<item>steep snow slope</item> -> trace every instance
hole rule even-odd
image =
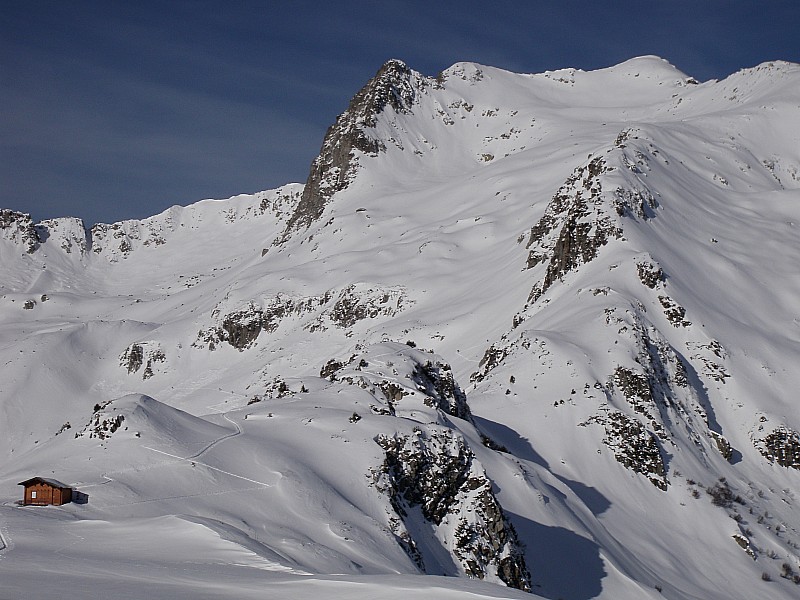
[[[4,210],[0,222],[2,277],[0,495],[12,501],[16,482],[36,474],[56,476],[90,495],[88,504],[35,511],[78,519],[78,528],[107,521],[110,536],[140,522],[142,531],[171,527],[198,538],[220,562],[245,561],[272,583],[299,591],[325,583],[302,574],[345,574],[348,582],[391,573],[469,576],[555,598],[793,598],[800,565],[800,527],[795,508],[800,480],[799,412],[800,298],[798,223],[800,207],[800,66],[779,62],[741,71],[722,81],[699,83],[657,57],[642,57],[591,73],[572,69],[527,76],[463,62],[430,79],[393,60],[384,65],[329,130],[305,185],[170,210],[149,219],[91,228],[68,218],[33,224],[28,216]],[[33,527],[30,508],[2,512],[9,537]],[[0,550],[0,568],[14,573],[24,552]],[[169,558],[166,573],[182,573],[186,567]],[[78,577],[85,589],[95,584],[90,569]],[[12,585],[24,586],[27,571],[20,569]],[[189,582],[175,597],[199,586]]]

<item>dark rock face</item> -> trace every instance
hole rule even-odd
[[[416,367],[413,378],[416,383],[424,389],[424,393],[429,396],[431,405],[448,414],[471,422],[472,416],[467,401],[466,396],[455,380],[450,365],[440,361],[428,361]]]
[[[335,359],[330,359],[320,370],[320,377],[334,381],[336,380],[336,373],[343,368],[345,364]]]
[[[603,441],[612,451],[616,460],[626,467],[647,477],[651,483],[660,489],[666,491],[668,483],[666,476],[666,468],[655,436],[647,431],[639,421],[619,411],[614,411],[607,414],[604,418],[596,417],[589,421],[601,423],[604,427],[606,436]]]
[[[352,99],[348,107],[327,131],[318,157],[313,161],[302,196],[279,241],[283,241],[293,232],[310,225],[319,218],[333,194],[346,188],[354,177],[358,166],[355,150],[373,156],[386,149],[382,143],[369,134],[368,129],[374,127],[377,121],[376,117],[388,107],[399,113],[409,113],[416,99],[417,89],[413,72],[402,61],[390,60],[381,67],[376,74]]]
[[[225,333],[225,338],[231,346],[240,350],[249,347],[258,336],[262,329],[263,313],[257,310],[245,311],[229,314],[223,321],[221,326]]]
[[[4,237],[9,237],[12,241],[22,244],[28,254],[35,252],[41,242],[34,224],[29,214],[15,211],[8,209],[0,209],[0,229]]]
[[[530,577],[516,532],[507,519],[492,490],[491,483],[464,439],[450,429],[429,427],[416,429],[413,435],[379,435],[375,440],[385,452],[385,462],[373,473],[377,487],[388,495],[393,508],[407,528],[397,536],[406,540],[406,550],[422,569],[426,558],[420,554],[407,529],[414,529],[414,515],[420,515],[423,521],[438,527],[458,565],[468,576],[476,578],[496,577],[510,587],[530,591]]]
[[[642,283],[649,288],[654,289],[661,283],[664,281],[665,277],[661,268],[649,261],[637,262],[637,272]]]
[[[480,478],[470,476],[470,467],[474,456],[463,440],[456,438],[452,432],[443,430],[430,434],[419,429],[416,437],[397,435],[393,437],[379,436],[375,441],[387,452],[382,471],[387,475],[392,491],[391,501],[398,514],[405,515],[407,506],[420,506],[424,517],[438,525],[448,513],[462,487],[472,490],[479,488],[483,482]]]
[[[331,311],[330,316],[331,321],[337,326],[344,329],[351,327],[361,320],[372,319],[381,316],[392,316],[403,310],[404,293],[397,289],[362,289],[354,284],[347,287],[341,291]]]
[[[691,322],[685,319],[686,310],[671,298],[661,294],[658,299],[662,306],[666,317],[673,326],[678,327],[687,327],[691,325]]]
[[[620,390],[636,412],[647,414],[647,408],[653,404],[653,396],[650,383],[649,378],[643,374],[634,372],[630,369],[622,367],[617,367],[614,374],[613,379],[615,386]]]
[[[722,456],[728,461],[731,462],[734,456],[732,447],[728,441],[722,435],[712,431],[711,434],[712,439],[716,442],[717,448]]]
[[[526,247],[529,251],[526,268],[531,269],[543,263],[548,264],[543,277],[532,289],[529,301],[534,302],[567,273],[595,259],[600,249],[611,239],[622,239],[623,233],[617,221],[621,217],[648,219],[657,205],[651,193],[647,190],[616,188],[612,190],[604,189],[604,174],[614,170],[603,157],[594,157],[585,165],[578,167],[559,189],[553,197],[541,219],[532,227]]]
[[[121,364],[126,368],[128,373],[136,372],[140,369],[143,363],[144,355],[142,346],[134,343],[128,347],[120,358]]]
[[[120,366],[126,369],[129,374],[139,371],[144,364],[144,369],[142,377],[145,380],[153,376],[156,363],[162,363],[166,361],[166,356],[157,342],[143,342],[139,343],[134,343],[127,347],[120,357]]]
[[[123,223],[105,224],[99,223],[92,226],[90,232],[92,252],[99,254],[107,247],[110,249],[116,246],[115,250],[118,251],[121,257],[126,258],[133,249],[132,240],[139,239],[139,235],[137,231],[130,232],[126,230]]]
[[[784,427],[779,427],[766,436],[756,442],[756,447],[763,456],[769,460],[787,468],[791,468],[800,470],[800,433]]]
[[[83,437],[94,438],[101,440],[105,440],[109,438],[123,425],[125,418],[123,414],[111,414],[115,409],[107,410],[112,403],[109,401],[102,404],[99,404],[94,407],[94,412],[90,420],[84,428],[79,432],[75,434],[75,438]]]
[[[584,166],[577,168],[556,193],[538,223],[532,227],[527,245],[529,252],[527,263],[529,269],[546,262],[547,266],[543,279],[535,285],[530,295],[530,300],[535,301],[557,280],[567,272],[594,259],[600,247],[606,244],[610,237],[619,238],[623,234],[608,213],[602,196],[603,188],[600,176],[608,170],[604,159],[597,157]]]
[[[216,325],[200,331],[193,345],[214,350],[220,342],[226,342],[241,351],[251,347],[263,330],[269,334],[274,333],[286,319],[306,319],[301,326],[312,333],[326,330],[332,326],[341,329],[347,329],[364,320],[394,316],[402,311],[408,303],[405,291],[402,287],[380,287],[361,283],[349,285],[337,294],[335,290],[330,290],[322,294],[310,296],[294,296],[279,294],[266,300],[251,300],[242,308],[222,314],[222,310],[219,306],[211,313]]]
[[[332,298],[332,292],[327,292],[319,296],[313,296],[298,298],[280,294],[267,303],[263,311],[262,320],[263,329],[268,333],[273,333],[276,331],[283,319],[293,315],[298,316],[311,313],[330,302]]]
[[[405,357],[401,352],[396,354],[396,363],[405,362],[409,368],[406,376],[385,374],[381,375],[370,373],[369,354],[354,354],[345,362],[331,359],[320,370],[320,377],[360,386],[382,396],[386,400],[385,414],[395,415],[395,409],[404,408],[403,401],[412,396],[409,401],[416,401],[447,415],[472,422],[472,415],[468,405],[466,395],[454,378],[451,366],[434,355],[429,359],[422,358],[429,355],[398,344],[394,347],[409,351]],[[396,368],[395,360],[392,359],[392,369]]]
[[[493,344],[488,347],[479,363],[479,369],[470,375],[470,381],[474,383],[480,382],[487,378],[492,371],[501,364],[509,356],[520,349],[526,350],[530,350],[531,344],[529,340],[523,334],[520,337],[505,344]]]
[[[214,350],[217,344],[224,341],[240,351],[250,347],[254,343],[264,326],[264,313],[262,309],[251,302],[243,309],[230,312],[222,317],[218,326],[207,330],[201,330],[194,345],[199,346],[207,344],[209,350]]]

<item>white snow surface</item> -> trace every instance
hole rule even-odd
[[[796,598],[800,592],[783,565],[800,574],[800,465],[787,467],[759,452],[770,432],[800,430],[800,68],[780,61],[742,70],[721,81],[696,82],[662,59],[649,55],[593,72],[570,69],[531,75],[460,62],[433,79],[411,72],[416,98],[407,112],[387,105],[367,134],[384,146],[375,156],[356,152],[358,168],[351,184],[333,196],[319,219],[277,244],[304,188],[300,185],[168,210],[147,219],[85,228],[69,217],[35,224],[39,241],[30,252],[22,220],[0,227],[0,599],[61,591],[83,598],[470,598],[669,599]],[[393,505],[374,480],[385,456],[377,437],[447,430],[467,442],[522,543],[534,595],[508,588],[496,574],[470,579],[452,555],[453,526],[406,521],[404,527],[423,553],[423,568],[399,544]],[[448,364],[471,409],[473,420],[457,418],[434,406],[414,375],[425,362]],[[608,416],[638,424],[665,466],[661,476],[624,466]],[[34,476],[57,478],[83,494],[83,500],[59,507],[21,507],[19,482]],[[572,230],[595,237],[606,227],[616,232],[543,285],[553,254]],[[257,331],[238,348],[231,344],[230,316]],[[648,398],[626,392],[625,372],[650,381]],[[558,213],[554,195],[588,200],[588,208]],[[709,491],[728,488],[734,499],[717,507]],[[553,227],[535,240],[530,230],[550,214]],[[333,358],[346,365],[331,379],[319,372]],[[387,382],[406,392],[396,403],[381,390]],[[648,286],[639,265],[661,273]],[[716,440],[722,438],[733,448],[727,459]],[[544,258],[529,268],[529,256],[539,250]]]

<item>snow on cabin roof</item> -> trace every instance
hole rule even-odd
[[[26,486],[38,482],[47,484],[53,487],[63,488],[67,488],[72,487],[59,481],[55,479],[50,478],[36,477],[32,478],[19,483],[18,485]]]

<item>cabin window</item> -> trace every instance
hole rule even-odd
[[[31,493],[31,497],[32,499],[36,499],[37,497],[37,493],[36,491],[32,491]]]

